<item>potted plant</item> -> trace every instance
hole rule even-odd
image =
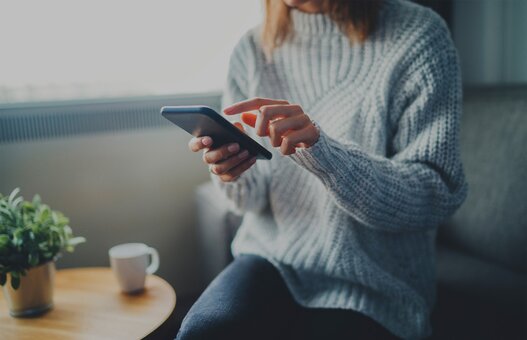
[[[55,267],[55,261],[63,251],[73,252],[74,246],[85,241],[83,237],[73,237],[72,230],[68,225],[69,221],[62,213],[52,210],[49,206],[42,203],[39,196],[35,195],[31,202],[25,201],[17,194],[21,191],[17,188],[8,196],[0,195],[0,282],[12,316],[31,316],[45,312],[53,306],[53,286]]]

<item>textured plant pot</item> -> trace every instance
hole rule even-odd
[[[12,289],[10,282],[11,278],[8,274],[8,279],[6,283],[3,287],[3,292],[8,304],[10,311],[10,315],[14,317],[22,317],[35,316],[45,312],[53,307],[53,291],[55,271],[55,263],[51,261],[36,267],[32,268],[28,270],[26,275],[22,276],[19,288],[16,290]]]

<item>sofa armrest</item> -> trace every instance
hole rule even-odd
[[[242,217],[231,212],[223,199],[221,199],[221,194],[211,181],[201,185],[196,189],[195,194],[197,213],[198,242],[203,261],[202,272],[204,280],[208,283],[232,260],[232,255],[230,249],[230,245],[238,228],[242,221]]]

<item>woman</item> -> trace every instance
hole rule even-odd
[[[249,133],[256,134],[267,148],[274,151],[273,161],[256,161],[236,144],[211,149],[212,138],[204,137],[191,140],[189,146],[192,151],[204,150],[203,161],[209,165],[213,180],[235,210],[245,216],[232,245],[235,260],[211,284],[192,308],[183,323],[177,339],[295,339],[342,339],[422,338],[431,334],[429,319],[435,296],[434,244],[437,226],[460,206],[467,193],[458,147],[461,89],[457,55],[444,22],[430,10],[404,0],[267,0],[264,26],[249,31],[240,41],[232,55],[224,101],[226,116],[240,115]]]

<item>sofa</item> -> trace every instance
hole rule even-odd
[[[509,86],[465,89],[461,134],[461,152],[469,188],[467,200],[454,216],[439,228],[437,242],[437,302],[432,315],[433,332],[432,339],[527,339],[527,86]],[[229,244],[241,221],[240,217],[229,212],[224,202],[216,199],[215,189],[210,182],[198,187],[196,194],[199,232],[203,255],[206,260],[202,268],[205,281],[211,280],[231,259]]]
[[[437,254],[438,296],[437,305],[433,315],[434,338],[441,339],[527,339],[527,158],[527,86],[470,89],[465,91],[461,133],[461,152],[469,188],[469,194],[464,204],[449,221],[439,228]]]

